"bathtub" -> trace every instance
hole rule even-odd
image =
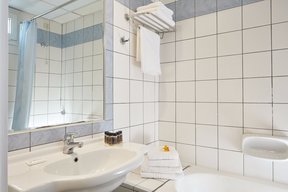
[[[177,192],[288,192],[288,185],[278,184],[268,181],[259,180],[247,177],[233,175],[214,171],[199,167],[189,167],[184,176],[177,179],[175,187]]]

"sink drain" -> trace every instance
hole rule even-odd
[[[74,158],[74,162],[78,162],[79,159],[76,157]]]

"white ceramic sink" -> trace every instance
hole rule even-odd
[[[124,164],[137,156],[137,152],[117,148],[119,149],[106,149],[94,151],[79,155],[76,154],[66,159],[60,160],[56,162],[50,164],[44,167],[44,171],[48,173],[48,174],[52,174],[62,176],[75,176],[93,174],[99,174],[107,172],[116,169],[120,165]]]
[[[127,174],[139,166],[143,161],[146,150],[146,146],[138,144],[128,143],[110,147],[103,144],[92,144],[84,144],[83,148],[79,149],[75,149],[75,153],[71,155],[63,154],[61,148],[56,150],[51,148],[46,149],[21,155],[17,155],[9,158],[8,174],[9,192],[108,192],[112,191],[120,185],[124,181]]]

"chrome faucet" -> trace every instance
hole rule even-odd
[[[72,150],[76,147],[80,147],[79,148],[83,147],[83,142],[74,142],[75,134],[71,133],[67,133],[64,137],[64,144],[63,153],[66,154],[71,154],[75,151]]]

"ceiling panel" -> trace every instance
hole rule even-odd
[[[81,16],[73,13],[68,13],[59,17],[54,18],[53,20],[59,23],[66,23],[70,21],[74,20],[80,17]]]
[[[37,15],[41,14],[50,10],[55,7],[53,7],[53,6],[44,2],[40,1],[33,3],[26,7],[21,9],[22,10],[32,14]]]
[[[77,9],[81,8],[94,2],[96,1],[94,0],[78,0],[66,6],[65,7],[64,9],[71,11],[73,11]]]
[[[60,9],[56,10],[44,16],[43,17],[47,19],[50,19],[51,20],[55,18],[63,15],[68,13],[68,11],[63,9]]]
[[[86,15],[97,12],[98,11],[103,10],[103,3],[102,1],[98,1],[98,2],[93,3],[89,5],[83,7],[72,12],[74,12],[78,14],[83,15],[83,16]]]
[[[42,0],[45,2],[53,5],[58,6],[70,1],[71,0]]]

